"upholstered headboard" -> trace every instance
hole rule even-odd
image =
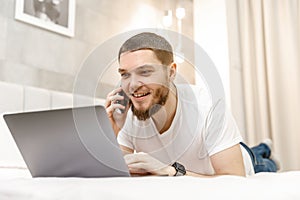
[[[3,82],[0,82],[0,163],[15,165],[19,165],[26,166],[17,147],[9,131],[3,118],[3,114],[8,113],[25,112],[30,111],[45,110],[62,108],[71,107],[73,106],[73,94],[49,90],[26,86]],[[94,99],[95,104],[99,105],[103,105],[105,101],[104,99]]]

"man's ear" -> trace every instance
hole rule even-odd
[[[177,67],[176,63],[173,62],[170,66],[170,70],[169,77],[171,81],[174,81],[175,80]]]

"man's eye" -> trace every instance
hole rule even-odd
[[[150,75],[152,71],[150,70],[142,70],[141,73],[141,75],[146,75],[144,76]]]
[[[129,73],[122,73],[121,76],[123,78],[128,78],[129,77]]]

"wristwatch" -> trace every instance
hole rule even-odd
[[[173,175],[176,176],[182,176],[186,174],[186,172],[185,167],[181,164],[177,162],[176,161],[173,165],[172,163],[172,167],[174,167],[176,171],[177,172]]]

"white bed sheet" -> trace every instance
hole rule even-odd
[[[0,200],[11,199],[31,199],[35,200],[48,199],[115,199],[129,200],[140,199],[146,200],[163,199],[181,200],[192,199],[244,199],[254,200],[261,199],[270,199],[295,200],[300,199],[300,171],[295,171],[276,173],[260,173],[247,178],[234,176],[223,176],[212,178],[178,177],[157,177],[153,176],[147,177],[121,178],[32,178],[27,169],[8,167],[0,168]]]

